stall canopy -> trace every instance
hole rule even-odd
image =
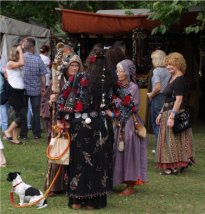
[[[94,34],[107,35],[122,34],[127,33],[131,31],[136,28],[140,28],[150,30],[157,26],[160,22],[152,21],[151,21],[147,19],[147,15],[131,15],[127,16],[123,15],[112,15],[98,14],[90,12],[86,12],[71,10],[62,9],[61,11],[62,15],[62,30],[71,33],[81,33]]]
[[[102,14],[89,12],[85,12],[73,10],[61,9],[62,19],[62,27],[63,31],[75,34],[89,34],[108,35],[123,34],[131,32],[133,29],[137,28],[151,31],[154,28],[160,24],[160,22],[156,21],[147,20],[148,14],[128,15],[118,15]],[[196,22],[196,12],[190,12],[184,14],[181,19],[180,23],[173,26],[172,31],[183,31],[184,27],[188,26]]]
[[[50,30],[46,28],[27,23],[7,17],[0,15],[0,20],[1,26],[0,24],[1,41],[0,48],[1,56],[6,62],[8,58],[9,48],[10,50],[11,46],[18,43],[22,37],[24,37],[28,36],[34,38],[36,43],[36,52],[39,53],[40,47],[44,44],[49,44],[50,42]]]

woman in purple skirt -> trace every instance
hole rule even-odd
[[[128,59],[125,59],[117,64],[117,68],[118,84],[117,95],[118,96],[114,97],[115,107],[113,112],[108,112],[114,119],[116,125],[115,130],[114,157],[114,164],[113,185],[126,184],[125,189],[119,194],[123,196],[127,196],[135,193],[134,186],[141,184],[147,181],[147,138],[142,138],[137,135],[135,131],[134,125],[135,123],[133,117],[134,116],[139,122],[143,123],[141,118],[139,117],[138,112],[140,100],[140,95],[138,86],[136,83],[136,68],[132,61]]]

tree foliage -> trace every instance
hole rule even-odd
[[[202,0],[195,0],[183,1],[177,0],[169,1],[157,0],[159,1],[154,1],[141,3],[141,7],[144,7],[150,9],[150,14],[148,18],[152,20],[156,20],[160,21],[161,25],[157,27],[152,30],[152,34],[160,33],[164,34],[165,33],[169,30],[172,25],[179,23],[181,16],[184,12],[188,12],[192,8],[196,7],[200,10],[198,13],[196,20],[197,20],[196,24],[186,27],[185,30],[186,33],[197,33],[205,28],[205,2]]]
[[[55,8],[62,8],[94,12],[98,10],[109,9],[127,9],[125,14],[130,15],[133,13],[128,9],[138,8],[140,7],[150,9],[149,19],[154,20],[160,20],[161,25],[153,29],[152,34],[161,33],[166,33],[172,25],[179,23],[182,14],[187,11],[194,7],[198,6],[201,10],[198,14],[196,24],[189,26],[185,28],[186,33],[197,33],[204,29],[205,25],[205,1],[201,0],[196,0],[182,1],[178,0],[166,1],[162,0],[154,1],[128,1],[124,0],[118,1],[101,1],[97,0],[87,1],[81,1],[77,0],[73,1],[58,0],[52,1],[28,1],[19,0],[15,1],[1,1],[1,14],[6,16],[26,22],[35,22],[39,23],[44,26],[51,29],[53,32],[58,34],[60,30],[60,13],[55,10]]]

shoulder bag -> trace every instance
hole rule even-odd
[[[189,128],[191,128],[191,124],[189,112],[186,110],[184,110],[180,112],[175,115],[174,120],[173,132],[176,133],[180,133],[184,131]]]
[[[52,138],[51,139],[50,143],[47,148],[47,156],[50,162],[52,163],[64,165],[69,165],[70,149],[70,136],[68,132],[64,133],[66,134],[57,135],[56,137]]]

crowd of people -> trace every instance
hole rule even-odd
[[[89,210],[104,208],[107,204],[107,197],[116,185],[124,184],[124,190],[118,194],[122,196],[128,196],[135,193],[135,186],[148,182],[147,171],[147,148],[148,142],[147,137],[140,137],[135,129],[136,121],[144,124],[138,113],[140,102],[140,93],[136,78],[137,71],[133,61],[126,57],[125,47],[122,42],[117,42],[106,51],[101,44],[96,44],[83,64],[79,56],[68,46],[64,46],[63,63],[59,84],[60,92],[57,94],[52,92],[51,62],[48,57],[49,47],[44,45],[40,50],[40,56],[34,53],[35,40],[27,37],[21,45],[12,47],[9,60],[6,66],[7,79],[13,89],[13,95],[7,102],[15,110],[15,118],[8,128],[3,128],[3,120],[1,120],[5,140],[15,144],[21,144],[21,139],[26,139],[28,131],[27,121],[28,101],[30,101],[32,113],[32,132],[35,139],[41,138],[41,117],[44,121],[47,133],[47,144],[51,141],[53,124],[57,126],[61,132],[69,133],[71,140],[69,165],[62,166],[61,172],[50,192],[50,196],[66,192],[68,196],[68,205],[73,209],[79,209],[83,207]],[[151,57],[154,69],[151,81],[151,90],[147,95],[150,101],[151,121],[156,142],[154,148],[156,167],[160,169],[162,175],[169,175],[176,174],[195,162],[194,146],[191,128],[177,134],[173,133],[174,119],[175,115],[184,109],[184,100],[186,89],[186,83],[184,75],[186,70],[186,63],[184,57],[178,52],[167,54],[161,50],[157,50],[152,53]],[[45,191],[49,187],[58,170],[59,165],[48,162],[47,176],[45,180]],[[0,143],[1,165],[5,167],[6,161],[2,152],[3,147]],[[56,114],[54,119],[52,113],[54,108]]]

